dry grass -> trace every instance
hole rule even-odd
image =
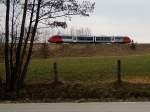
[[[110,56],[122,56],[139,55],[149,55],[150,53],[150,44],[138,44],[136,45],[136,49],[131,49],[130,45],[120,44],[49,44],[49,56],[52,57],[93,57]],[[40,55],[39,51],[40,47],[40,44],[38,44],[34,46],[34,54],[33,52],[34,57],[39,57]]]

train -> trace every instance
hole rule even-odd
[[[132,42],[131,38],[127,36],[76,36],[60,35],[54,35],[48,39],[48,42],[53,43],[118,43],[127,44]]]

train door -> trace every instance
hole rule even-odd
[[[115,37],[113,35],[112,39],[112,43],[116,42],[115,41]]]
[[[75,36],[72,37],[73,41],[73,42],[77,42],[77,37]]]

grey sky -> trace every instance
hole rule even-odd
[[[71,21],[67,22],[69,23],[69,27],[73,27],[77,28],[84,27],[89,27],[93,32],[93,34],[98,35],[125,35],[129,36],[135,40],[136,42],[143,43],[150,43],[150,13],[149,15],[150,7],[150,0],[90,0],[92,1],[96,1],[96,5],[94,13],[89,17],[80,17],[74,16]],[[2,6],[0,9],[0,12],[4,11],[2,10]]]
[[[127,35],[134,39],[136,41],[140,43],[142,42],[149,43],[150,43],[150,13],[149,15],[150,7],[150,0],[95,0],[96,2],[95,12],[90,16],[92,17],[86,18],[76,17],[72,19],[71,23],[70,21],[71,26],[75,26],[78,27],[82,26],[89,27],[91,28],[95,35]]]

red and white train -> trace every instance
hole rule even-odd
[[[124,44],[131,43],[131,39],[127,36],[73,36],[59,35],[55,35],[48,39],[48,42],[55,43],[122,43]]]

